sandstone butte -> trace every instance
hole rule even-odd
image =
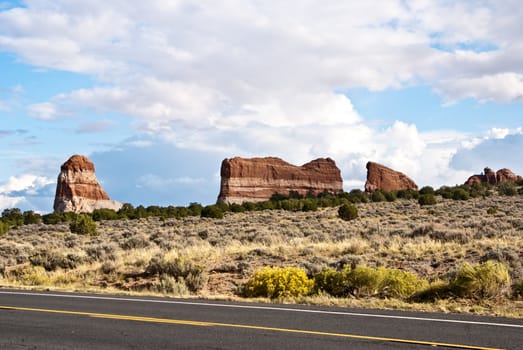
[[[246,158],[236,157],[223,160],[221,167],[221,186],[218,201],[230,204],[235,203],[240,204],[244,202],[256,202],[268,200],[276,193],[288,195],[290,191],[295,191],[302,195],[306,195],[310,191],[316,195],[322,192],[339,193],[344,189],[340,170],[331,158],[322,158],[314,160],[301,166],[295,166],[275,157],[255,158]]]
[[[392,191],[411,189],[417,190],[418,187],[414,181],[404,174],[398,171],[396,171],[383,165],[373,162],[368,162],[366,166],[367,170],[367,179],[365,185],[365,192],[371,193],[377,190],[382,190],[387,192]]]
[[[465,185],[471,186],[476,183],[480,184],[481,183],[488,183],[494,185],[500,183],[517,181],[523,179],[522,177],[513,173],[510,169],[504,168],[499,170],[495,172],[488,167],[486,167],[483,174],[475,175],[471,175],[465,183]]]
[[[122,203],[111,200],[99,184],[95,175],[95,170],[94,165],[87,157],[79,155],[74,155],[61,166],[61,170],[58,176],[54,207],[55,212],[73,212],[77,213],[84,212],[91,212],[96,209],[107,209],[120,210]]]

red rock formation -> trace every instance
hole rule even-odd
[[[372,162],[368,162],[366,166],[367,170],[367,179],[365,185],[365,191],[371,193],[377,190],[382,190],[387,192],[392,191],[410,189],[418,190],[418,187],[414,181],[402,173],[377,163]]]
[[[488,183],[494,185],[500,183],[517,181],[523,179],[521,176],[515,174],[509,169],[505,168],[501,169],[494,173],[493,169],[486,167],[483,174],[472,175],[465,183],[465,185],[471,186],[476,183],[480,184],[481,183]]]
[[[61,166],[61,171],[58,177],[57,186],[54,204],[54,210],[57,212],[91,212],[96,209],[104,208],[118,210],[122,204],[118,202],[110,200],[107,194],[101,187],[96,179],[94,165],[86,156],[74,155]]]
[[[244,158],[236,157],[229,159],[224,159],[221,166],[221,185],[218,202],[232,203],[253,202],[269,200],[275,193],[287,195],[291,191],[295,191],[302,195],[306,195],[311,190],[315,195],[325,191],[335,193],[343,191],[343,184],[340,171],[333,160],[329,158],[322,158],[314,160],[301,166],[294,166],[276,157],[256,158]]]

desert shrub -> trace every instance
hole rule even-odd
[[[255,203],[255,210],[261,211],[264,210],[271,210],[279,207],[277,205],[278,202],[268,201],[261,201],[263,202],[259,202]]]
[[[470,197],[470,195],[468,191],[463,188],[455,188],[457,189],[453,190],[452,197],[452,199],[457,200],[468,200]]]
[[[421,194],[418,199],[418,203],[422,206],[429,205],[435,205],[437,202],[435,196],[432,194]]]
[[[7,233],[9,229],[9,224],[6,223],[1,220],[0,221],[0,236],[1,236]]]
[[[336,297],[344,297],[348,295],[350,291],[348,280],[348,275],[350,272],[350,267],[346,267],[340,271],[336,271],[332,269],[325,269],[320,272],[314,276],[314,293],[324,292]]]
[[[265,267],[257,271],[253,275],[244,286],[243,290],[245,297],[267,297],[271,298],[288,297],[298,297],[310,294],[314,283],[311,279],[308,278],[304,270],[292,267],[280,268]]]
[[[25,265],[20,265],[6,273],[5,276],[8,280],[16,281],[24,285],[36,286],[43,285],[49,283],[48,275],[46,271],[43,267],[39,266]]]
[[[86,214],[79,214],[70,224],[70,231],[73,233],[82,234],[86,235],[87,234],[91,236],[97,236],[98,234],[96,228],[96,224],[90,216]]]
[[[386,201],[386,198],[384,194],[381,190],[377,190],[373,192],[371,196],[371,201],[374,202],[382,202]]]
[[[117,212],[113,210],[109,209],[101,208],[103,209],[95,209],[92,214],[93,221],[110,220],[114,220],[119,219],[119,216]]]
[[[173,259],[167,259],[162,255],[157,255],[151,259],[146,269],[146,273],[150,275],[168,275],[173,277],[177,280],[183,280],[186,285],[192,292],[196,292],[203,288],[207,282],[207,275],[202,267],[183,257],[177,257]]]
[[[410,200],[411,199],[418,199],[419,195],[418,191],[411,189],[407,189],[405,190],[399,190],[396,195],[397,195],[397,198]]]
[[[418,291],[427,287],[428,283],[426,280],[422,279],[415,274],[410,272],[397,269],[385,269],[385,276],[383,281],[383,285],[381,289],[381,294],[388,297],[405,298],[409,297]]]
[[[397,198],[396,192],[392,191],[388,192],[384,192],[384,194],[386,201],[390,202],[394,202]]]
[[[230,209],[231,211],[236,213],[239,212],[245,212],[246,210],[246,208],[242,205],[234,203],[230,205]]]
[[[344,198],[348,200],[353,203],[367,203],[369,200],[368,195],[364,192],[358,189],[353,189],[348,193],[344,192],[339,195],[342,198]]]
[[[23,221],[24,225],[34,224],[38,224],[42,222],[42,220],[41,215],[30,210],[31,211],[25,211],[23,214]]]
[[[514,296],[519,298],[523,297],[523,279],[522,279],[514,285]]]
[[[76,268],[79,264],[83,262],[82,258],[76,255],[72,254],[65,254],[55,251],[42,251],[28,258],[30,262],[33,266],[39,266],[43,267],[47,271],[54,271],[58,268],[67,269],[71,269]]]
[[[467,263],[462,266],[450,284],[451,289],[454,294],[461,297],[479,298],[492,298],[506,294],[510,287],[511,281],[509,273],[505,264],[492,261],[487,261],[474,266]]]
[[[351,293],[357,296],[369,296],[374,295],[378,293],[383,283],[385,276],[385,272],[384,268],[377,268],[377,269],[364,266],[358,265],[351,271],[348,277],[349,285],[350,283]]]
[[[217,205],[208,205],[201,210],[201,217],[205,217],[218,219],[222,219],[224,214],[223,213],[222,209]]]
[[[318,204],[316,199],[308,198],[304,200],[303,201],[302,211],[306,212],[307,211],[317,211],[318,209]]]
[[[172,276],[168,275],[161,275],[159,279],[158,283],[154,284],[154,287],[157,292],[174,295],[181,296],[185,296],[191,293],[187,286],[183,278],[176,278]]]
[[[451,294],[451,289],[449,281],[438,280],[431,283],[427,286],[419,291],[413,294],[409,299],[415,302],[434,302],[434,301],[448,298]]]
[[[494,206],[487,209],[487,214],[492,215],[493,215],[497,213],[498,209],[496,206]]]
[[[355,219],[358,217],[358,211],[355,205],[354,205],[350,203],[346,203],[346,204],[341,205],[339,209],[338,210],[338,216],[342,219],[348,221]]]
[[[435,189],[430,186],[424,186],[419,190],[419,194],[421,195],[425,195],[429,194],[434,195],[435,193]]]
[[[358,297],[374,296],[378,295],[382,297],[407,298],[416,292],[423,289],[428,285],[427,281],[410,272],[382,267],[374,268],[359,265],[351,269],[346,267],[340,271],[335,271],[331,269],[324,270],[315,276],[314,281],[314,289],[316,293],[322,291],[337,297],[342,297],[351,294]]]
[[[196,202],[191,202],[187,208],[190,212],[192,216],[200,216],[202,211],[203,207],[202,205]]]
[[[502,183],[497,186],[498,193],[505,196],[514,196],[519,193],[514,183],[508,182],[505,183]]]
[[[279,201],[272,205],[276,207],[276,208],[281,209],[288,211],[297,211],[301,210],[301,205],[300,201],[296,200],[286,199],[285,200]]]
[[[149,246],[150,242],[147,236],[143,234],[138,234],[130,237],[120,244],[121,248],[125,250],[138,249],[145,248]]]

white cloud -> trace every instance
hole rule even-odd
[[[445,80],[438,83],[438,88],[446,97],[451,102],[466,98],[473,98],[481,102],[494,101],[505,102],[518,101],[523,102],[523,75],[516,73],[500,73],[498,74]]]
[[[312,158],[330,156],[336,159],[348,183],[362,183],[367,160],[378,161],[404,172],[420,183],[435,185],[456,181],[465,174],[450,167],[451,158],[464,148],[473,149],[484,141],[484,136],[465,135],[454,131],[420,132],[416,125],[398,121],[381,129],[370,124],[355,109],[343,92],[356,86],[374,90],[412,86],[421,83],[431,86],[449,102],[470,98],[481,101],[520,102],[523,93],[522,26],[523,9],[517,1],[497,1],[477,0],[465,2],[413,0],[369,1],[303,1],[299,2],[211,1],[160,1],[136,2],[95,0],[84,2],[28,0],[26,8],[0,12],[0,50],[14,52],[22,61],[42,68],[70,71],[88,75],[94,79],[93,87],[61,92],[46,102],[29,105],[28,111],[35,119],[54,120],[75,111],[130,116],[137,133],[150,136],[150,140],[130,140],[126,146],[148,147],[155,142],[168,140],[178,148],[211,151],[248,156],[276,155],[296,164],[302,164]],[[160,186],[169,180],[149,174],[139,184]],[[97,131],[107,126],[93,121],[81,125],[79,131]],[[488,137],[505,138],[506,131],[494,128]]]
[[[8,208],[12,208],[25,201],[25,197],[12,197],[8,196],[0,195],[0,210],[2,210]]]
[[[49,121],[57,119],[60,114],[55,104],[49,102],[40,103],[32,104],[28,106],[28,112],[30,116],[36,119]]]
[[[45,186],[53,183],[54,181],[48,178],[40,176],[29,174],[24,174],[17,177],[12,176],[4,183],[0,185],[0,194],[9,194],[15,192],[21,192],[23,191],[29,194],[34,194],[39,189]]]

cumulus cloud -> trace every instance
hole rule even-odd
[[[453,155],[450,165],[456,169],[463,169],[477,173],[487,166],[494,169],[509,168],[519,174],[523,174],[523,163],[521,159],[521,150],[523,146],[523,134],[520,129],[509,133],[502,137],[491,137],[487,136],[477,142],[473,147],[460,149]]]
[[[54,103],[47,102],[32,104],[28,106],[28,112],[30,116],[36,119],[49,121],[57,119],[60,114],[61,114],[58,110]]]
[[[49,196],[49,192],[53,190],[55,182],[48,178],[31,174],[21,174],[23,175],[9,177],[9,179],[3,183],[0,183],[0,209],[3,209],[13,207],[22,207],[27,210],[48,211],[52,205]]]
[[[373,160],[403,171],[420,183],[436,185],[457,181],[467,169],[451,168],[451,161],[467,150],[475,150],[485,139],[447,130],[433,132],[419,131],[415,124],[398,121],[376,127],[358,113],[345,93],[349,88],[362,87],[372,90],[395,89],[422,83],[431,86],[450,103],[467,98],[483,101],[520,102],[523,90],[523,45],[519,44],[523,31],[520,21],[523,9],[516,1],[479,1],[460,2],[412,0],[349,2],[306,1],[269,3],[250,1],[161,1],[135,2],[94,0],[85,2],[27,0],[27,7],[0,11],[0,50],[14,52],[20,60],[38,67],[81,73],[93,78],[93,86],[60,93],[45,102],[29,105],[29,116],[44,120],[53,120],[85,111],[129,116],[139,137],[117,146],[113,151],[94,153],[102,170],[121,156],[129,160],[121,169],[133,167],[131,149],[146,171],[134,169],[117,177],[105,174],[104,184],[125,200],[139,200],[125,192],[132,188],[170,188],[184,191],[174,179],[205,179],[191,184],[192,193],[201,193],[201,187],[214,194],[201,195],[207,200],[217,193],[215,175],[221,158],[232,155],[254,156],[277,155],[297,165],[314,158],[329,156],[336,160],[348,184],[361,184],[365,175],[365,162]],[[182,172],[163,165],[167,160],[152,156],[154,150],[182,160]],[[79,125],[77,132],[102,132],[109,126],[103,120]],[[501,129],[492,131],[492,136],[505,139],[509,136]],[[172,196],[155,192],[162,201],[168,203]],[[206,159],[210,163],[202,167],[195,159]],[[202,173],[195,173],[188,168],[197,167]]]
[[[24,174],[16,177],[12,176],[4,183],[0,185],[0,194],[7,194],[15,192],[19,192],[24,191],[30,194],[35,192],[36,190],[45,186],[53,183],[54,181],[48,178],[40,176],[29,174]]]

